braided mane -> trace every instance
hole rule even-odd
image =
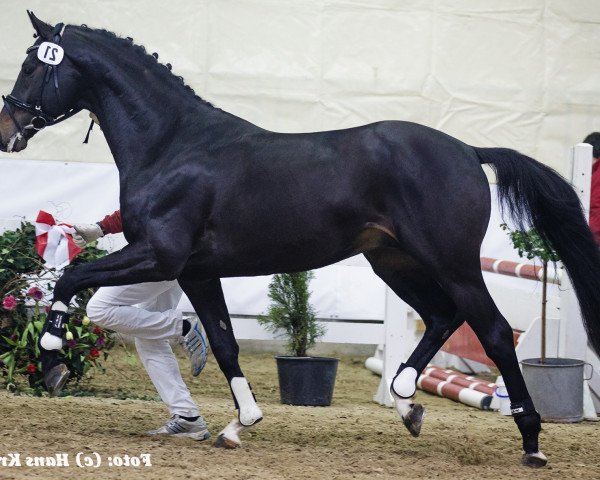
[[[113,32],[103,29],[93,29],[84,24],[78,28],[99,33],[111,40],[118,43],[122,48],[127,49],[135,53],[144,66],[154,71],[159,72],[165,81],[179,88],[183,88],[189,92],[197,101],[209,106],[214,107],[211,103],[198,96],[192,88],[186,84],[182,76],[175,75],[171,70],[171,65],[158,62],[158,53],[149,54],[144,46],[140,45],[134,43],[132,37],[123,38]]]

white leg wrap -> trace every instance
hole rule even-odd
[[[250,426],[262,419],[262,412],[256,403],[251,390],[245,377],[234,377],[230,383],[231,388],[239,407],[239,421],[244,426]]]
[[[56,336],[47,332],[41,337],[40,344],[44,350],[60,350],[62,347],[62,338]]]
[[[68,310],[68,306],[67,306],[63,303],[60,301],[56,301],[58,302],[53,303],[51,307],[51,310],[55,310],[63,312],[67,312]]]
[[[62,348],[62,338],[51,334],[47,332],[45,332],[40,341],[40,345],[46,350],[58,350]],[[68,312],[68,307],[63,303],[59,301],[52,304],[51,310],[55,310],[63,312]]]
[[[417,371],[412,367],[405,367],[394,379],[391,385],[391,391],[399,397],[407,399],[411,398],[415,394],[416,390]]]

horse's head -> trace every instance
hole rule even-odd
[[[17,152],[26,148],[28,140],[40,130],[68,118],[79,110],[73,108],[77,86],[78,75],[69,58],[68,42],[62,42],[65,28],[63,24],[52,26],[36,18],[33,13],[28,11],[29,17],[36,33],[37,41],[26,50],[26,57],[11,94],[3,98],[4,104],[0,114],[0,151]]]

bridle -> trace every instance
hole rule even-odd
[[[51,78],[53,78],[54,91],[60,105],[60,95],[57,71],[59,65],[54,65],[46,64],[45,71],[41,87],[39,96],[35,104],[22,101],[10,94],[2,97],[8,113],[21,135],[24,135],[25,130],[32,129],[38,131],[48,126],[57,124],[65,120],[78,113],[81,109],[73,108],[55,117],[45,112],[42,107],[42,100],[45,86],[50,83]],[[23,126],[19,123],[14,114],[13,107],[26,111],[33,115],[29,125]],[[53,43],[60,44],[65,28],[64,23],[58,23],[53,30]],[[28,54],[39,48],[36,44],[27,49],[26,53]]]

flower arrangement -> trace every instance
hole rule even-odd
[[[30,389],[39,394],[42,390],[43,380],[38,342],[50,304],[52,288],[60,273],[45,266],[35,251],[35,228],[31,223],[23,222],[15,231],[7,231],[0,235],[0,297],[2,304],[0,311],[0,368],[1,380],[8,390],[23,390],[20,380],[26,379]],[[74,300],[75,308],[66,327],[66,344],[59,355],[71,372],[70,381],[77,383],[93,368],[103,370],[100,357],[107,358],[109,349],[113,342],[110,336],[98,326],[93,325],[85,315],[85,305],[94,292],[90,289],[79,293]],[[90,245],[83,250],[73,261],[74,265],[100,258],[106,253]]]

